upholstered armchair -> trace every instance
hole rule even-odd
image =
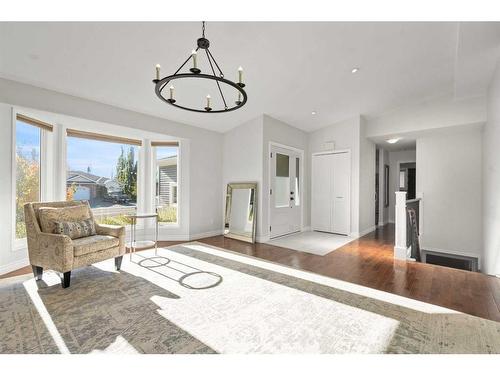
[[[125,249],[125,226],[105,225],[95,223],[89,204],[85,201],[69,201],[67,202],[47,202],[27,203],[24,207],[29,257],[36,279],[41,280],[44,269],[51,269],[62,274],[61,282],[63,288],[69,287],[72,270],[108,259],[115,258],[115,268],[119,271]],[[95,226],[95,230],[92,235],[74,239],[70,235],[54,233],[53,225],[57,222],[75,222],[84,219],[91,219]],[[45,214],[49,209],[53,209],[50,213],[52,221],[48,221]],[[41,212],[43,217],[39,217]]]

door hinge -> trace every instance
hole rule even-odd
[[[270,155],[271,159],[273,157],[273,153],[271,151]]]
[[[272,195],[272,189],[270,189],[270,195]]]
[[[269,229],[270,233],[272,231],[272,227],[270,225]]]

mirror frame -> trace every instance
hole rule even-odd
[[[255,243],[256,235],[257,211],[257,200],[258,194],[257,183],[253,182],[249,182],[247,183],[228,183],[226,190],[226,199],[225,216],[223,232],[224,237],[226,237],[243,241],[253,243]],[[232,192],[235,189],[254,189],[253,212],[252,234],[251,237],[247,236],[243,236],[238,234],[232,233],[229,230],[229,220],[231,216]]]

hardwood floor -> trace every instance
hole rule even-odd
[[[323,275],[426,302],[460,311],[466,313],[500,322],[500,279],[482,274],[426,264],[393,260],[394,226],[389,224],[324,256],[320,256],[261,243],[251,244],[219,236],[197,240],[203,243],[299,269]],[[2,278],[31,273],[31,267],[26,267],[19,270],[0,276]],[[164,241],[159,245],[166,246],[182,243],[178,241]]]
[[[393,258],[394,226],[389,224],[324,256],[320,256],[265,244],[250,244],[220,236],[201,239],[200,242],[303,270],[308,271],[414,299],[453,309],[466,313],[500,322],[500,279],[484,274],[413,262],[398,261]]]

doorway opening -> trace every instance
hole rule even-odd
[[[399,191],[407,191],[407,200],[411,200],[416,198],[416,164],[414,161],[409,163],[400,163],[399,174]]]

